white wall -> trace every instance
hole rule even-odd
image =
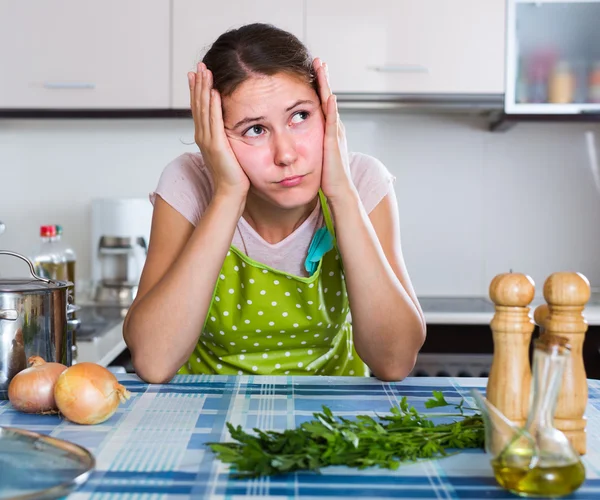
[[[600,284],[600,192],[593,181],[586,150],[585,133],[593,130],[600,151],[600,124],[520,124],[506,133],[488,133],[485,118],[450,115],[403,115],[391,112],[345,111],[342,116],[346,124],[351,149],[379,157],[397,177],[396,188],[398,194],[405,260],[419,295],[486,295],[489,283],[495,274],[511,269],[532,275],[540,292],[545,278],[556,270],[577,270],[587,275],[593,286]],[[90,200],[95,197],[129,196],[144,197],[153,189],[164,166],[179,153],[196,148],[182,143],[194,141],[190,120],[0,120],[0,219],[7,224],[7,232],[0,237],[0,247],[27,253],[36,243],[40,224],[63,223],[66,239],[74,245],[79,257],[78,278],[90,278],[89,219]],[[0,273],[8,274],[13,259],[0,256]]]

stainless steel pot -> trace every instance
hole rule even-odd
[[[69,306],[68,288],[72,283],[65,281],[59,281],[43,278],[36,274],[32,262],[26,257],[14,252],[0,250],[0,254],[18,257],[27,263],[32,277],[17,279],[0,279],[0,399],[7,399],[8,386],[13,377],[20,371],[27,367],[27,361],[30,356],[38,355],[48,362],[58,362],[70,366],[72,362],[72,331],[67,324],[67,317]]]

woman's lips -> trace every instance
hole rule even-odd
[[[299,185],[302,181],[304,177],[304,175],[300,175],[298,176],[294,176],[288,177],[277,183],[284,187],[293,187]]]

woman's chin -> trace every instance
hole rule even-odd
[[[293,187],[279,187],[266,193],[261,193],[261,198],[267,200],[275,206],[286,210],[295,209],[312,203],[318,195],[319,185],[313,186],[304,186],[301,185]]]

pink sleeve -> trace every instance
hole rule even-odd
[[[156,190],[150,194],[150,200],[153,205],[157,194],[196,227],[198,222],[212,198],[213,188],[212,178],[202,159],[200,153],[185,153],[174,160],[166,166],[161,175]]]
[[[350,153],[350,168],[352,179],[367,213],[370,213],[393,188],[395,178],[379,160],[371,156],[360,153]]]

